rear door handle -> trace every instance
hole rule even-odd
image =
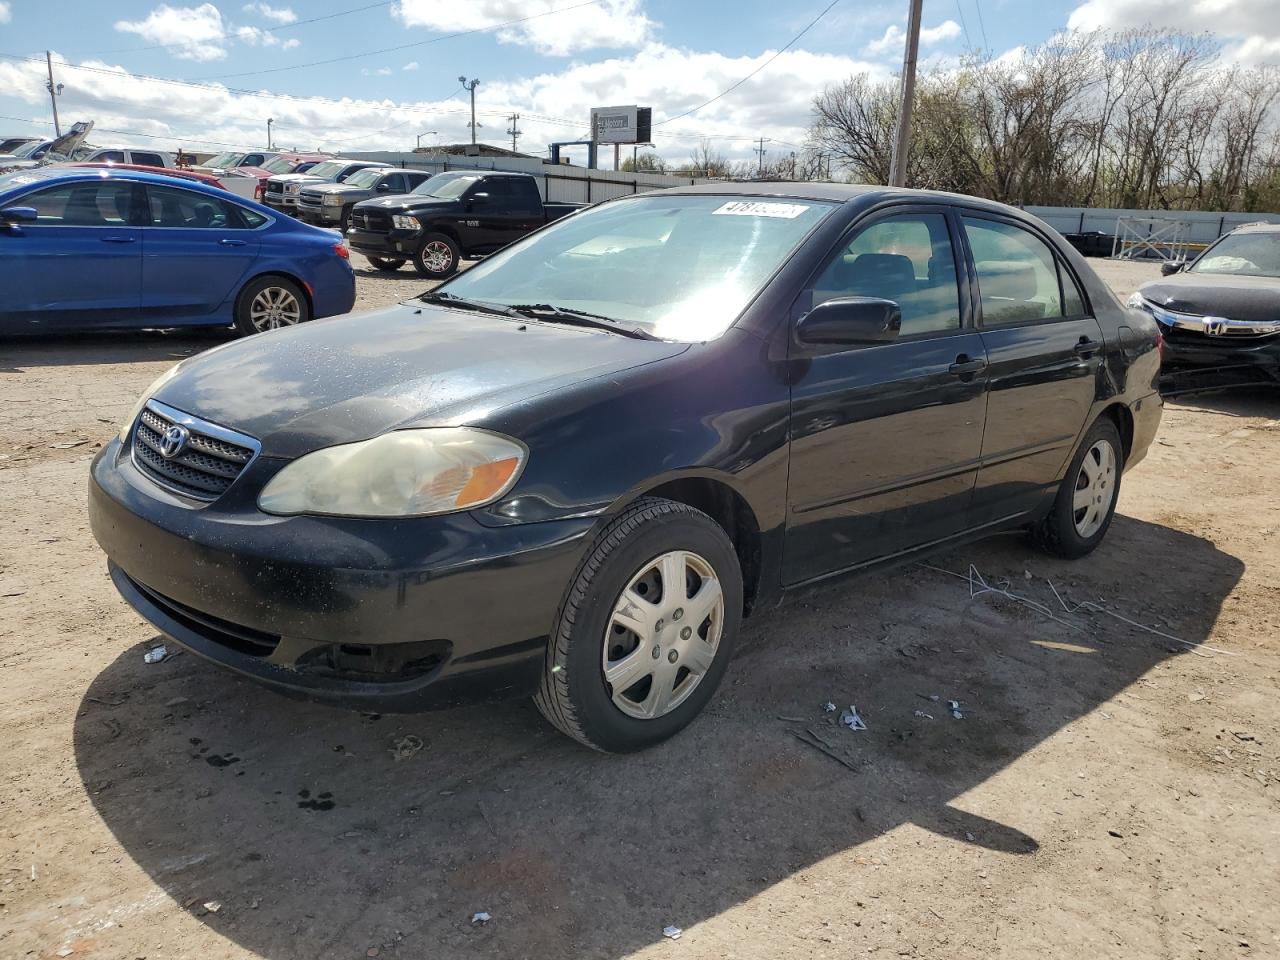
[[[1074,346],[1074,352],[1079,356],[1086,358],[1101,349],[1104,344],[1100,341],[1083,338]]]
[[[102,242],[111,243],[134,243],[136,238],[123,236],[105,236],[101,238]]]
[[[987,367],[987,361],[981,358],[973,359],[962,353],[949,368],[949,372],[953,375],[963,377],[975,374]]]
[[[242,246],[246,245],[246,241],[237,239],[223,238],[218,241],[220,245],[229,246]]]

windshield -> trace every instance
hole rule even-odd
[[[655,196],[615,201],[577,213],[486,260],[447,284],[450,295],[506,305],[543,304],[590,313],[665,339],[693,342],[714,338],[725,331],[800,242],[833,208],[825,202],[687,195]]]
[[[293,172],[297,165],[296,161],[282,157],[278,157],[267,161],[262,166],[263,169],[272,174],[280,174]]]
[[[323,179],[332,178],[348,166],[348,163],[344,161],[326,161],[318,164],[307,171],[307,175]]]
[[[385,171],[374,168],[359,171],[347,178],[344,184],[361,188],[371,187],[384,175]]]
[[[228,168],[238,166],[240,160],[244,155],[239,153],[229,152],[216,155],[203,165],[209,167]]]
[[[1258,232],[1228,235],[1214,245],[1192,265],[1188,272],[1203,274],[1218,274],[1251,276],[1280,277],[1280,232]]]
[[[470,185],[480,179],[480,175],[464,176],[449,174],[437,174],[422,183],[411,192],[416,195],[423,195],[446,199],[458,198]]]
[[[33,141],[22,146],[14,150],[12,155],[19,158],[24,158],[28,157],[39,149],[49,145],[50,141]]]

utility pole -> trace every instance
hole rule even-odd
[[[512,138],[512,145],[511,149],[514,154],[517,150],[517,139],[523,133],[518,128],[518,122],[521,116],[517,113],[514,113],[507,118],[510,124],[507,134]]]
[[[475,100],[475,89],[480,83],[480,79],[473,79],[469,80],[464,76],[460,76],[458,79],[463,88],[470,92],[471,115],[470,130],[471,128],[471,142],[473,145],[477,143],[476,131],[478,124],[476,123]]]
[[[921,12],[922,0],[909,0],[910,4],[901,83],[901,103],[891,158],[889,186],[906,186],[907,163],[910,141],[917,58],[921,24]]]
[[[267,143],[267,148],[269,151],[273,149],[272,144],[272,125],[274,122],[274,118],[267,118],[267,132],[268,136]]]
[[[435,135],[439,132],[435,131],[425,131],[418,134],[417,137],[417,148],[421,149],[421,140],[422,136],[427,135]]]
[[[46,57],[48,72],[48,80],[46,86],[50,93],[56,137],[62,137],[56,99],[63,91],[64,87],[62,83],[55,84],[52,70],[51,51],[46,50]]]
[[[754,150],[758,155],[759,159],[758,168],[758,178],[763,178],[763,164],[765,152],[765,143],[770,142],[767,138],[759,137],[759,147]]]

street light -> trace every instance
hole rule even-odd
[[[477,142],[476,135],[476,130],[478,125],[475,118],[475,89],[480,83],[480,79],[473,79],[469,80],[464,76],[460,76],[458,79],[462,87],[470,92],[471,114],[471,120],[470,124],[471,134],[471,142],[473,145]]]
[[[438,131],[431,130],[429,131],[425,131],[417,135],[417,148],[420,149],[421,147],[421,140],[422,136],[427,135],[437,135]]]
[[[268,151],[272,149],[272,125],[274,122],[274,118],[268,118],[267,123],[268,140],[267,147]]]

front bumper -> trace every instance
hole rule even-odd
[[[319,204],[314,204],[299,200],[295,206],[295,215],[306,222],[325,226],[340,223],[342,218],[342,207],[326,206]]]
[[[159,488],[138,472],[115,439],[97,456],[90,471],[89,512],[92,533],[108,556],[112,578],[123,597],[158,630],[189,650],[286,693],[373,711],[405,712],[472,701],[531,694],[540,680],[546,644],[561,598],[576,569],[594,521],[588,518],[504,527],[486,527],[469,514],[399,520],[365,520],[269,516],[255,509],[256,492],[285,462],[259,457],[219,500],[198,507]]]
[[[413,256],[419,245],[422,235],[420,230],[392,230],[388,232],[376,232],[350,227],[346,234],[348,246],[353,250],[362,254],[388,258],[407,259]]]
[[[1170,329],[1162,325],[1164,340],[1162,359],[1161,391],[1167,395],[1233,386],[1280,385],[1280,335],[1257,338],[1235,338]]]

